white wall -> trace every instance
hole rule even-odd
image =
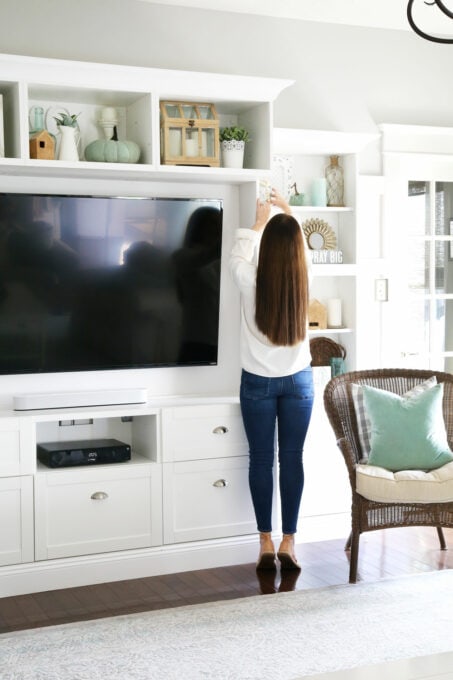
[[[332,25],[158,5],[131,0],[22,0],[0,0],[0,50],[6,53],[121,64],[286,78],[295,79],[295,85],[283,92],[275,105],[274,122],[277,127],[320,129],[374,133],[377,124],[384,122],[451,126],[453,119],[453,89],[448,87],[453,47],[429,43],[408,32]],[[223,285],[220,362],[217,368],[160,370],[146,372],[145,384],[153,394],[188,393],[199,383],[202,370],[203,387],[209,392],[235,392],[238,378],[237,359],[237,299],[230,285]],[[5,395],[21,391],[43,391],[41,377],[0,378],[0,407],[4,405]],[[361,163],[360,171],[365,174],[380,174],[377,147]],[[122,387],[142,385],[144,375],[138,372],[123,372]],[[227,214],[224,259],[228,253],[237,215]],[[93,375],[78,374],[72,389],[86,389],[93,386]],[[46,389],[67,389],[67,379],[56,374]],[[98,375],[103,387],[117,387],[117,374]],[[236,205],[232,188],[223,188],[227,205]]]
[[[411,32],[335,25],[152,4],[132,0],[0,0],[0,50],[6,53],[158,67],[269,76],[296,79],[295,85],[280,96],[275,108],[275,124],[279,127],[295,127],[363,132],[374,131],[375,125],[383,122],[450,126],[453,119],[453,90],[450,86],[453,46],[436,44],[423,40]],[[405,12],[406,3],[401,3],[401,12]]]

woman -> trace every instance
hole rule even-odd
[[[279,486],[280,490],[283,537],[277,555],[282,568],[301,569],[295,554],[294,536],[297,530],[297,522],[304,481],[302,451],[310,419],[313,403],[313,384],[309,343],[307,329],[310,265],[303,234],[287,203],[276,191],[272,190],[270,201],[257,202],[255,225],[250,229],[238,229],[230,261],[232,275],[241,293],[241,324],[240,347],[242,371],[240,394],[241,410],[250,451],[249,484],[260,537],[260,552],[256,568],[275,568],[275,551],[271,536],[274,446],[276,423],[278,427]],[[272,205],[283,211],[269,219]]]

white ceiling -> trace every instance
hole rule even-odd
[[[224,11],[302,20],[403,30],[409,29],[406,15],[407,1],[403,0],[141,0],[156,4],[173,5],[211,10]]]
[[[407,16],[408,0],[140,0],[159,5],[187,7],[208,10],[252,14],[271,17],[357,26],[411,31]],[[443,0],[442,4],[446,11],[441,9],[435,0],[412,0],[412,16],[416,25],[430,35],[453,37],[453,21],[447,14],[453,12],[453,0]]]

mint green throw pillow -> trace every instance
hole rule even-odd
[[[368,464],[385,468],[391,471],[414,469],[421,470],[433,470],[453,460],[453,454],[448,445],[442,408],[443,394],[443,384],[439,384],[423,392],[407,397],[364,385],[363,390],[364,405],[371,422],[371,447]]]

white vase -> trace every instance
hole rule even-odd
[[[76,128],[70,126],[60,125],[59,130],[61,137],[60,141],[59,154],[58,156],[59,160],[68,161],[78,161],[79,157],[77,145]]]
[[[226,168],[242,168],[243,166],[245,142],[241,141],[231,140],[231,141],[222,141],[222,166]]]

